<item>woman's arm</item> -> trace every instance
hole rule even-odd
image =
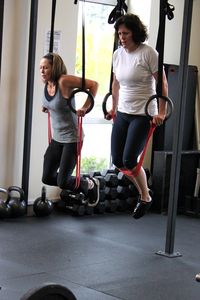
[[[59,87],[64,98],[69,98],[72,92],[75,88],[82,88],[82,78],[76,76],[70,75],[62,75],[60,79],[59,80]],[[98,88],[98,84],[96,81],[89,79],[85,79],[85,90],[89,91],[92,95],[94,97],[96,96]],[[90,97],[88,96],[82,108],[77,111],[78,114],[84,116],[87,110],[90,106]]]
[[[113,74],[112,89],[112,108],[105,117],[108,120],[112,119],[115,115],[117,110],[118,105],[119,93],[119,86],[120,88],[118,80],[116,78],[115,74]]]
[[[159,98],[159,111],[157,116],[156,114],[153,118],[153,123],[158,126],[163,124],[163,122],[166,116],[167,104],[165,100],[161,98]],[[168,84],[166,76],[164,69],[163,72],[162,89],[162,96],[168,96]],[[158,72],[157,72],[153,74],[153,75],[157,83],[158,77]]]

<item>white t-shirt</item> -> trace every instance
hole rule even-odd
[[[158,72],[158,55],[157,51],[150,46],[146,44],[141,44],[135,51],[129,53],[122,47],[118,48],[113,54],[113,71],[120,85],[119,94],[118,111],[130,114],[145,115],[145,105],[149,98],[151,96],[156,94],[156,83],[152,73]],[[157,101],[156,99],[150,102],[149,111],[151,115],[157,114]]]

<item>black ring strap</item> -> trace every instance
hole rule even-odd
[[[87,109],[86,114],[90,112],[94,106],[94,97],[85,87],[85,0],[83,0],[82,7],[82,87],[74,90],[71,94],[68,100],[68,104],[72,112],[77,113],[76,109],[73,107],[72,102],[73,97],[74,99],[75,94],[82,92],[87,94],[90,101],[90,107]],[[77,1],[75,1],[74,4],[77,4]]]

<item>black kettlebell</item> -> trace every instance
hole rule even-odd
[[[7,200],[10,207],[10,216],[13,217],[18,217],[23,216],[26,214],[26,210],[27,206],[24,197],[24,193],[23,189],[17,186],[10,186],[8,189],[8,200]],[[16,192],[20,195],[18,196],[13,196],[14,192]]]
[[[43,186],[41,192],[41,197],[38,197],[34,202],[33,206],[33,210],[36,216],[39,217],[49,216],[52,213],[53,209],[53,202],[47,199],[46,194],[46,190],[45,186]]]
[[[0,193],[4,193],[2,194],[6,195],[6,199],[4,199],[0,198],[0,218],[6,218],[10,217],[10,215],[11,209],[9,204],[8,203],[8,193],[7,189],[1,188],[0,189]]]

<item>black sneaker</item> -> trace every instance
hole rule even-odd
[[[148,202],[144,201],[141,200],[140,195],[138,201],[135,208],[134,209],[133,213],[132,214],[133,218],[138,219],[144,216],[150,208],[152,204],[153,200],[152,201],[153,194],[152,190],[149,190],[149,194],[151,197],[151,201]]]
[[[92,206],[93,207],[97,205],[99,201],[99,197],[100,183],[98,179],[96,178],[88,178],[93,181],[94,185],[95,186],[91,189],[88,189],[88,195],[87,193],[88,199],[88,206]]]
[[[135,208],[132,214],[133,218],[138,219],[144,216],[150,208],[152,204],[152,200],[148,202],[144,201],[143,201],[140,199],[139,199]]]

